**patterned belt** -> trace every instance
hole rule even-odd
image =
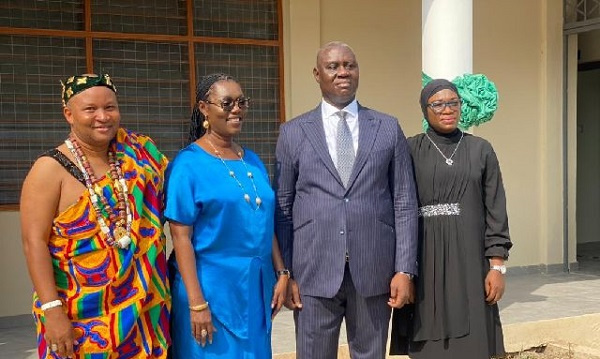
[[[460,215],[460,208],[459,203],[442,203],[444,204],[429,205],[423,206],[418,209],[418,215],[421,217],[444,216],[456,215]]]

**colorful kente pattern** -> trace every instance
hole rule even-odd
[[[59,297],[66,303],[63,308],[71,320],[77,341],[75,358],[88,359],[121,359],[166,358],[168,345],[170,344],[169,329],[170,295],[167,282],[166,243],[162,228],[163,214],[163,181],[167,163],[166,157],[158,151],[154,143],[147,137],[120,129],[117,135],[116,150],[128,188],[133,217],[132,230],[132,243],[128,249],[120,249],[108,245],[97,222],[88,191],[82,191],[82,197],[54,219],[49,245]],[[34,292],[33,310],[37,327],[38,352],[40,359],[59,358],[47,348],[48,344],[44,338],[45,327],[39,299]],[[114,206],[118,202],[109,176],[105,175],[99,182],[110,206]]]

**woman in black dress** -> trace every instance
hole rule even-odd
[[[465,133],[458,128],[461,111],[461,101],[457,88],[448,80],[434,80],[422,89],[421,106],[429,127],[426,132],[409,139],[418,189],[420,226],[419,275],[416,279],[416,297],[412,313],[395,312],[392,333],[392,354],[409,354],[410,358],[481,359],[504,354],[503,336],[497,303],[504,293],[504,262],[512,245],[509,236],[505,194],[498,161],[491,145],[484,139]],[[405,323],[407,313],[411,319]]]

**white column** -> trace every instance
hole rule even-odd
[[[444,78],[451,80],[457,76],[472,72],[473,40],[472,32],[473,26],[472,21],[473,11],[472,0],[422,0],[422,66],[423,72],[432,78]]]

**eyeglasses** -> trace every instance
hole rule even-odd
[[[452,100],[454,101],[442,102],[436,102],[426,105],[430,107],[435,114],[439,114],[443,112],[447,106],[448,107],[454,111],[458,109],[462,103],[461,100]]]
[[[223,99],[220,103],[215,103],[208,100],[205,100],[206,103],[221,107],[224,111],[229,112],[233,111],[236,105],[241,109],[246,109],[249,107],[250,99],[251,98],[241,97],[235,100],[227,98]]]

